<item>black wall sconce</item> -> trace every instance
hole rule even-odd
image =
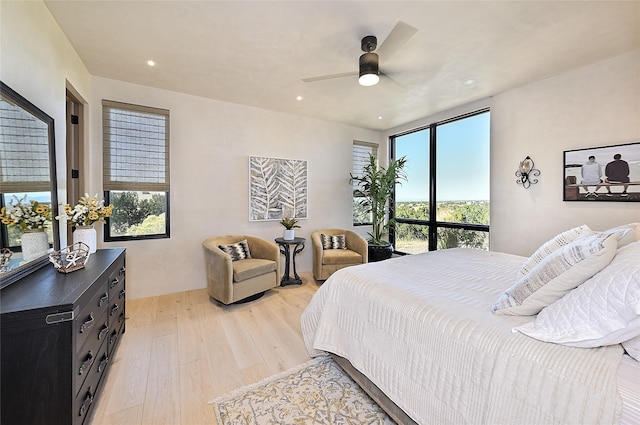
[[[538,179],[533,179],[530,177],[536,177],[540,175],[540,170],[534,168],[534,162],[528,155],[524,160],[520,162],[519,167],[515,174],[518,178],[517,183],[522,185],[525,189],[530,187],[530,185],[538,183]]]

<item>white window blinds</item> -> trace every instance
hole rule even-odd
[[[168,110],[103,100],[103,147],[104,175],[103,182],[104,190],[149,191],[169,192],[169,174],[170,170],[169,153],[169,114]]]
[[[377,160],[378,144],[358,141],[353,141],[353,156],[352,175],[355,177],[362,177],[364,167],[370,163],[370,155],[373,155]],[[353,186],[354,191],[357,187],[357,184],[354,180]]]
[[[41,120],[19,107],[0,98],[0,161],[0,193],[16,193],[50,191],[51,185],[49,159],[48,125]]]

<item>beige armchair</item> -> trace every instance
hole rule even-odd
[[[313,254],[313,274],[315,279],[321,281],[325,280],[336,271],[342,268],[349,266],[367,263],[368,259],[368,243],[363,237],[352,231],[341,229],[321,229],[311,234]],[[345,235],[345,239],[347,249],[323,249],[321,238],[320,234],[339,235]]]
[[[278,286],[280,279],[280,253],[276,244],[256,237],[240,235],[227,235],[205,239],[204,244],[207,281],[207,288],[210,298],[225,304],[231,304],[248,298],[255,299],[262,295],[266,290]],[[249,247],[250,258],[233,261],[230,255],[221,250],[217,245],[227,245],[236,243],[246,239]]]

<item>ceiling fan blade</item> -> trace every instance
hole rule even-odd
[[[341,73],[337,74],[333,74],[321,76],[307,78],[303,78],[302,81],[306,83],[315,82],[329,79],[340,78],[357,75],[360,73],[356,71],[355,72]]]
[[[410,25],[402,21],[398,21],[398,22],[384,41],[376,51],[385,61],[400,49],[418,30]]]
[[[405,86],[392,77],[385,73],[381,72],[380,71],[380,76],[383,80],[384,78],[385,83],[400,89],[405,89]]]

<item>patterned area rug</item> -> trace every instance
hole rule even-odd
[[[290,425],[296,424],[313,425],[363,425],[391,425],[395,424],[365,392],[343,372],[341,368],[328,356],[320,356],[310,361],[255,384],[242,388],[212,401],[218,425]]]

